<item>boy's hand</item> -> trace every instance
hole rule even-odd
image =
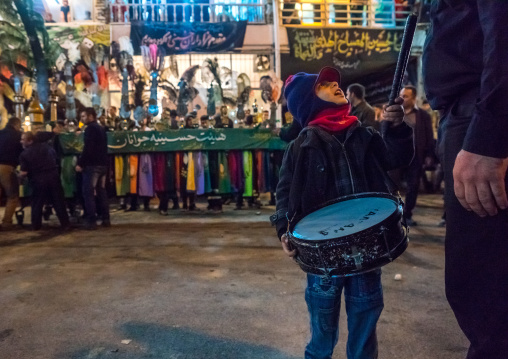
[[[383,112],[381,116],[381,120],[383,121],[387,121],[392,123],[392,126],[396,126],[400,125],[403,121],[404,117],[404,110],[401,104],[403,103],[403,99],[401,97],[397,97],[395,100],[395,104],[391,106],[386,107]]]
[[[292,249],[291,244],[290,244],[286,234],[283,234],[281,237],[281,241],[282,247],[286,255],[287,255],[292,258],[295,256],[296,256],[297,253],[296,249]]]

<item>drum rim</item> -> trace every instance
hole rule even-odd
[[[312,246],[311,242],[317,244],[323,243],[340,238],[342,240],[346,240],[352,236],[357,236],[362,233],[372,230],[372,228],[380,226],[399,214],[402,216],[403,207],[402,207],[401,198],[385,192],[363,192],[361,193],[351,194],[328,201],[316,207],[309,211],[304,215],[295,216],[292,222],[289,226],[289,239],[297,242],[303,245],[307,245]],[[299,221],[306,217],[306,216],[323,208],[338,203],[353,199],[363,198],[367,198],[369,197],[379,197],[391,199],[396,203],[396,210],[382,221],[376,225],[362,230],[358,232],[350,234],[346,236],[323,239],[310,240],[298,238],[293,235],[294,228]]]

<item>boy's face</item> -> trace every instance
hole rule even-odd
[[[316,96],[320,98],[321,100],[334,103],[338,105],[343,105],[349,103],[343,92],[339,87],[337,82],[331,82],[323,81],[316,86],[315,90]]]

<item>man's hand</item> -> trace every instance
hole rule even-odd
[[[381,121],[387,121],[391,122],[393,126],[397,126],[401,124],[403,122],[404,114],[404,110],[402,106],[403,100],[401,97],[397,97],[394,102],[396,104],[386,107],[384,110],[381,116]]]
[[[78,164],[75,168],[76,172],[82,172],[83,170],[84,169],[80,166]]]
[[[287,255],[292,258],[295,256],[296,256],[297,253],[296,249],[292,249],[286,234],[283,234],[281,237],[281,242],[283,250],[285,253]]]
[[[463,207],[469,211],[473,211],[481,217],[484,217],[488,215],[493,216],[498,213],[498,208],[504,209],[508,208],[508,203],[505,182],[505,178],[508,166],[508,158],[503,159],[483,156],[461,150],[457,156],[453,169],[454,185],[455,194]]]

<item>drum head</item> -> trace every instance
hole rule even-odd
[[[292,234],[295,238],[312,241],[317,240],[326,240],[350,235],[377,225],[397,211],[398,203],[391,198],[368,196],[367,197],[347,199],[324,207],[302,218],[294,227]]]

